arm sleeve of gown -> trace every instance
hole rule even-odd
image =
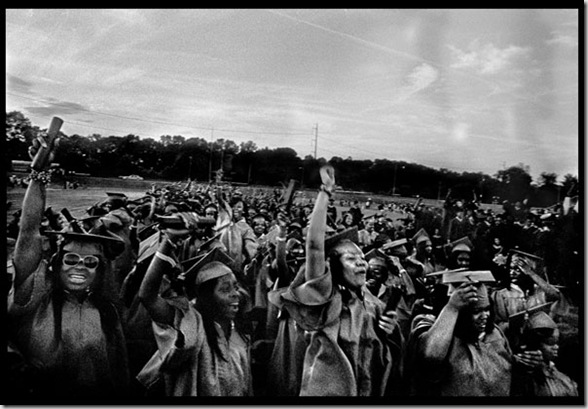
[[[14,298],[14,287],[12,287],[8,295],[7,303],[8,309],[8,313],[13,316],[20,316],[28,313],[36,309],[43,296],[50,290],[52,286],[47,274],[48,266],[47,261],[43,260],[39,264],[38,269],[25,280],[28,281],[33,281],[33,289],[30,297],[26,303],[22,305],[17,303]]]
[[[331,274],[328,270],[324,274],[310,281],[298,280],[305,275],[300,273],[288,289],[280,296],[284,307],[301,327],[305,330],[310,331],[314,331],[324,327],[339,317],[340,310],[342,305],[340,294],[333,290]]]
[[[185,302],[177,303],[169,303],[176,308],[174,322],[174,326],[153,322],[152,326],[158,349],[136,377],[146,388],[155,383],[159,378],[162,372],[173,372],[182,370],[188,365],[194,365],[205,339],[201,316],[194,308],[190,306],[187,300],[181,300]]]

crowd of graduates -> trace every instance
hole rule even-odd
[[[505,204],[501,212],[485,210],[477,203],[446,198],[443,207],[425,206],[420,199],[407,205],[395,201],[343,203],[336,193],[335,170],[326,164],[320,171],[322,185],[315,196],[296,192],[294,181],[282,189],[244,191],[219,179],[214,183],[176,183],[153,187],[136,199],[113,191],[76,218],[66,209],[47,208],[45,191],[48,181],[42,168],[32,172],[23,203],[8,225],[8,343],[9,395],[13,402],[74,400],[89,403],[127,399],[136,402],[183,396],[247,396],[251,397],[336,396],[404,397],[407,401],[448,396],[529,398],[551,396],[579,396],[578,382],[558,369],[558,347],[561,323],[580,298],[581,236],[577,198],[571,195],[555,208],[535,210],[523,203]]]

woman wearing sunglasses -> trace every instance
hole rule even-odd
[[[42,238],[40,230],[46,198],[47,172],[34,170],[23,201],[20,229],[13,258],[15,275],[8,302],[9,340],[15,354],[10,357],[21,356],[18,390],[7,388],[14,398],[40,400],[46,403],[54,403],[56,398],[66,402],[70,399],[79,402],[81,398],[92,398],[92,404],[126,396],[129,381],[126,349],[120,319],[115,305],[111,300],[106,278],[109,274],[110,262],[115,258],[116,250],[112,245],[121,241],[103,235],[68,232],[54,232],[61,236],[56,253],[48,261],[42,257]],[[37,153],[39,140],[29,150],[32,158]],[[39,167],[46,170],[50,161],[48,160]]]

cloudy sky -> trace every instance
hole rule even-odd
[[[535,182],[542,171],[578,175],[579,143],[579,11],[575,9],[509,9],[471,10],[377,9],[133,10],[10,10],[6,10],[6,109],[22,111],[36,126],[47,127],[52,116],[64,118],[64,134],[136,135],[158,139],[162,135],[231,139],[238,144],[251,139],[260,148],[292,147],[302,157],[314,153],[316,135],[318,157],[403,160],[437,168],[493,174],[503,168],[521,163],[528,165]]]

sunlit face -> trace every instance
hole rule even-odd
[[[558,358],[558,354],[559,348],[558,344],[559,340],[559,330],[555,329],[551,337],[544,340],[539,344],[539,348],[543,355],[543,357],[546,362],[553,361]]]
[[[238,290],[240,289],[234,273],[230,273],[223,276],[219,277],[212,294],[212,299],[215,305],[215,315],[217,318],[222,320],[229,319],[234,320],[239,310],[239,302],[240,298]]]
[[[252,219],[252,226],[254,233],[258,236],[259,236],[266,233],[267,225],[266,219],[259,217]]]
[[[216,218],[216,209],[212,207],[209,207],[205,209],[205,216],[208,217]]]
[[[93,267],[93,262],[94,258],[101,258],[103,253],[101,246],[94,243],[72,242],[64,245],[64,259],[61,265],[60,277],[63,287],[67,290],[73,292],[81,292],[88,291],[96,279],[99,264]],[[69,265],[77,260],[78,262],[74,265]]]
[[[238,201],[240,202],[235,203],[232,208],[233,212],[233,219],[236,221],[240,220],[243,216],[244,212],[244,205],[242,201]]]
[[[368,267],[368,264],[361,249],[353,243],[344,243],[339,249],[340,256],[339,257],[342,267],[342,281],[345,286],[353,289],[357,289],[361,287],[365,284]]]

